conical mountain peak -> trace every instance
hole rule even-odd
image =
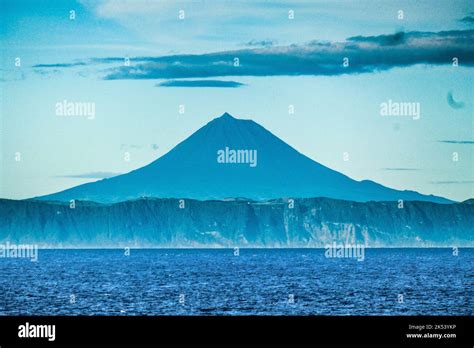
[[[217,117],[210,121],[212,122],[216,121],[217,122],[230,122],[249,123],[247,122],[255,123],[255,122],[249,119],[243,118],[239,118],[235,117],[229,113],[228,112],[224,112],[220,117]]]
[[[226,112],[220,117],[223,119],[235,119],[235,117],[234,117],[230,114],[227,112]]]
[[[246,120],[236,118],[227,112],[225,112],[219,117],[214,118],[210,123],[215,124],[232,124],[236,122],[239,122],[244,121]]]
[[[301,198],[324,197],[356,201],[364,201],[377,200],[381,201],[412,200],[431,201],[445,203],[450,202],[440,197],[422,195],[416,192],[395,190],[370,181],[356,181],[303,155],[259,124],[251,120],[238,119],[226,112],[222,116],[215,118],[176,146],[169,152],[148,165],[137,169],[131,172],[108,179],[82,185],[40,198],[68,201],[72,199],[94,201],[108,203],[144,197],[169,198],[187,198],[203,200],[242,197],[256,200],[288,197]]]

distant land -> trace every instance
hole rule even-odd
[[[398,202],[356,202],[322,198],[251,201],[243,199],[233,199],[222,201],[201,201],[189,199],[167,199],[147,198],[111,204],[77,201],[73,209],[67,202],[28,200],[12,200],[0,199],[0,242],[37,244],[41,247],[62,248],[156,247],[171,248],[194,247],[322,247],[331,243],[358,243],[373,247],[474,247],[474,205],[471,200],[461,203],[446,204],[418,201],[406,201],[401,209]]]
[[[144,197],[157,198],[181,198],[201,200],[221,200],[229,198],[244,197],[250,200],[264,200],[286,198],[303,198],[324,197],[357,202],[380,201],[425,201],[439,203],[454,203],[446,198],[423,194],[413,191],[391,189],[369,180],[356,181],[313,160],[300,153],[254,121],[237,119],[226,113],[208,123],[164,155],[146,166],[125,174],[77,186],[57,193],[35,198],[39,200],[54,201],[65,201],[76,200],[106,203],[120,202]]]

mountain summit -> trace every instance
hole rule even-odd
[[[389,188],[368,180],[356,181],[303,155],[254,121],[237,119],[225,112],[222,116],[211,121],[154,162],[126,174],[81,185],[60,192],[37,198],[38,199],[67,201],[73,199],[109,203],[145,197],[170,198],[189,198],[203,200],[235,198],[243,197],[255,200],[290,197],[295,198],[324,197],[354,201],[380,201],[409,200],[430,201],[440,203],[450,203],[450,201],[440,197],[423,195],[413,191],[401,191]]]

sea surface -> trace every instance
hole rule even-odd
[[[0,258],[0,315],[330,315],[474,315],[474,249],[459,249],[459,255],[454,257],[452,248],[440,249],[366,249],[363,262],[353,258],[326,258],[324,249],[240,249],[238,257],[232,249],[131,249],[128,257],[122,249],[66,250],[39,250],[37,262],[16,258]]]

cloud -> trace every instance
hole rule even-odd
[[[447,95],[447,101],[450,107],[451,107],[454,109],[460,109],[464,108],[464,102],[456,101],[453,96],[453,94],[450,90]]]
[[[267,39],[268,40],[252,40],[246,43],[245,46],[253,47],[257,46],[261,47],[265,47],[274,46],[276,41]]]
[[[69,68],[79,66],[84,66],[87,64],[84,62],[77,62],[73,63],[62,63],[44,64],[40,64],[34,65],[31,67],[36,68],[43,68],[41,69],[50,68],[55,68],[53,69],[62,68]]]
[[[168,81],[162,82],[156,85],[158,87],[201,87],[222,88],[237,88],[246,85],[241,83],[233,81],[213,80],[170,80]]]
[[[48,77],[56,75],[60,73],[60,70],[58,69],[34,69],[33,71],[37,74],[41,75],[44,77]]]
[[[383,170],[390,171],[417,171],[420,169],[416,168],[405,168],[401,167],[397,168],[398,167],[394,168],[382,168]]]
[[[348,38],[348,41],[358,42],[373,43],[379,44],[381,46],[393,46],[402,44],[406,42],[407,36],[406,32],[396,32],[398,33],[388,35],[370,36],[366,37],[362,36],[357,36]]]
[[[463,17],[463,18],[459,20],[460,22],[468,24],[474,24],[474,13],[471,13],[471,15]]]
[[[301,75],[326,76],[375,72],[388,70],[397,67],[406,67],[418,64],[429,64],[433,65],[450,64],[453,57],[458,57],[461,63],[467,66],[474,66],[474,30],[454,30],[437,32],[400,32],[388,35],[368,36],[353,36],[342,42],[330,42],[312,41],[303,45],[276,46],[270,45],[270,40],[248,42],[254,45],[244,49],[200,54],[186,54],[158,56],[130,57],[130,66],[124,65],[124,57],[114,57],[92,58],[78,62],[70,63],[39,64],[32,67],[36,68],[53,69],[104,64],[112,65],[102,70],[102,78],[106,80],[131,79],[166,79],[171,80],[189,78],[205,78],[235,76],[297,76]],[[465,104],[455,101],[452,93],[448,95],[448,103],[454,108],[461,108]],[[183,87],[183,82],[169,81],[159,85],[163,87]],[[344,58],[348,58],[348,67],[343,66]]]
[[[439,140],[437,141],[441,143],[458,144],[474,144],[474,141],[462,140]]]
[[[66,175],[60,176],[58,177],[69,178],[77,178],[96,179],[108,178],[113,177],[121,174],[123,173],[105,172],[88,172],[90,173],[86,173],[71,175]]]
[[[406,67],[418,64],[429,64],[438,65],[451,63],[453,57],[457,57],[466,66],[474,66],[474,30],[455,30],[436,32],[410,32],[366,37],[360,36],[352,37],[344,42],[319,42],[315,41],[302,45],[262,47],[202,54],[188,54],[153,57],[133,57],[131,66],[119,66],[111,68],[103,78],[107,80],[126,79],[160,79],[203,78],[233,76],[296,76],[300,75],[327,76],[358,73],[365,73],[388,70],[395,67]],[[111,57],[95,60],[99,62],[123,62],[123,58]],[[348,67],[342,66],[345,56],[348,60]]]
[[[102,1],[90,0],[78,0],[81,4],[93,9],[99,17],[108,18],[116,18],[140,15],[147,15],[161,13],[165,10],[173,5],[173,2],[163,1],[136,0],[132,1],[125,0],[121,1],[107,0]]]

